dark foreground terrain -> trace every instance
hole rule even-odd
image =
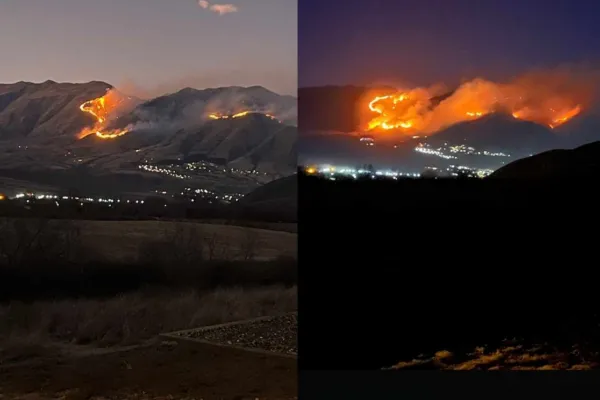
[[[331,181],[302,175],[299,181],[300,232],[299,247],[303,253],[303,264],[312,267],[303,269],[300,296],[303,303],[301,338],[311,345],[303,347],[299,365],[304,369],[408,367],[400,362],[423,361],[415,367],[430,368],[438,355],[453,354],[454,361],[444,364],[456,366],[480,356],[491,356],[511,346],[522,346],[511,353],[540,355],[529,350],[541,347],[548,357],[555,356],[551,365],[564,368],[595,365],[600,347],[597,287],[594,268],[598,253],[595,233],[599,221],[597,181],[590,179],[485,180]],[[476,370],[503,366],[499,361],[475,364]],[[508,356],[497,356],[497,360],[509,360]],[[521,363],[522,367],[540,364]]]
[[[160,334],[288,313],[297,311],[297,264],[295,254],[295,234],[238,226],[169,221],[97,221],[33,218],[0,218],[0,399],[76,399],[235,398],[293,398],[296,391],[295,360],[288,358],[254,354],[247,351],[158,339]],[[208,337],[212,343],[238,342],[245,347],[295,353],[295,319],[287,323],[260,327],[272,335],[268,338],[255,329],[224,330],[222,337]]]
[[[230,399],[234,398],[245,399],[292,399],[297,397],[296,360],[282,357],[274,357],[226,348],[207,345],[157,341],[149,345],[126,351],[97,354],[72,355],[68,357],[56,355],[43,357],[30,363],[8,367],[0,366],[0,393],[7,399],[51,400],[56,399],[133,399],[138,400],[161,399]]]

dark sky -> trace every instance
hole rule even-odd
[[[137,96],[146,91],[153,95],[176,90],[189,86],[200,88],[233,85],[261,85],[280,93],[295,94],[297,87],[297,0],[210,0],[206,8],[197,0],[0,0],[0,83],[23,81],[43,82],[49,79],[62,82],[105,81],[115,86],[137,91]],[[220,15],[219,10],[234,11]],[[210,7],[221,4],[229,7]]]
[[[454,84],[478,76],[490,79],[505,79],[533,68],[555,67],[567,63],[597,62],[600,57],[600,1],[592,0],[396,0],[301,0],[299,6],[299,87],[333,84],[367,84],[380,83],[426,85],[436,83]]]

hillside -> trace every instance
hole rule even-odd
[[[266,113],[274,116],[284,123],[296,126],[297,116],[297,101],[295,97],[279,95],[261,86],[243,87],[233,86],[198,90],[191,88],[185,88],[177,92],[158,97],[141,104],[127,116],[118,121],[115,126],[124,127],[130,124],[147,123],[157,124],[164,128],[173,125],[179,127],[194,126],[205,121],[209,113],[224,114],[232,114],[247,111]]]
[[[495,171],[488,179],[518,179],[522,178],[549,179],[566,179],[589,178],[596,178],[600,172],[600,142],[594,142],[571,150],[553,150],[515,161]]]
[[[165,165],[197,161],[214,163],[213,171],[204,174],[199,170],[190,182],[207,187],[234,184],[236,193],[243,193],[256,187],[258,177],[231,177],[217,172],[219,166],[239,170],[246,175],[253,170],[276,177],[294,173],[296,166],[297,129],[295,125],[297,110],[296,99],[290,96],[281,96],[262,87],[228,87],[200,90],[188,88],[144,102],[119,93],[108,84],[100,82],[81,84],[48,82],[40,84],[21,82],[9,85],[0,85],[0,176],[58,187],[83,187],[130,188],[143,191],[157,188],[177,190],[184,183],[171,172],[147,174],[137,168],[142,164]],[[101,98],[105,100],[101,105],[97,101],[90,105],[90,111],[102,113],[103,123],[98,125],[99,120],[81,108],[84,103]],[[112,132],[119,129],[125,134],[112,138],[101,138],[95,132]],[[248,115],[231,116],[248,110]],[[86,130],[92,134],[85,136],[80,133]]]
[[[397,144],[389,140],[387,144],[397,145],[397,152],[391,152],[381,140],[373,147],[366,147],[356,141],[356,137],[347,134],[359,132],[365,117],[366,97],[373,93],[384,93],[391,88],[372,88],[353,86],[326,86],[299,89],[300,121],[302,129],[300,143],[300,158],[303,163],[333,163],[352,165],[368,163],[403,168],[421,168],[432,165],[440,167],[444,161],[412,154],[407,138],[397,137]],[[509,153],[514,158],[524,157],[537,153],[558,148],[574,148],[600,139],[600,110],[586,109],[581,114],[555,129],[551,129],[543,125],[514,118],[510,115],[501,113],[491,114],[474,120],[457,123],[419,140],[436,148],[464,144],[482,151]],[[476,166],[484,168],[496,168],[499,162],[495,159],[478,160]],[[451,91],[442,95],[431,99],[430,107],[441,103],[455,92]],[[384,137],[389,138],[394,134],[387,132]],[[376,139],[383,138],[382,134],[375,134]]]
[[[301,110],[299,118],[303,130],[349,132],[360,130],[362,121],[367,105],[366,101],[368,93],[376,93],[380,95],[387,92],[396,92],[393,87],[368,87],[347,85],[349,86],[328,86],[299,88],[298,93],[298,103]],[[450,96],[452,92],[431,98],[431,105],[435,105]],[[361,107],[365,107],[364,111]]]
[[[235,206],[239,214],[265,217],[281,221],[292,222],[297,222],[298,204],[298,175],[294,175],[278,179],[256,189],[242,198]]]
[[[560,145],[560,139],[548,128],[531,122],[519,120],[502,114],[492,114],[473,121],[462,122],[447,128],[431,136],[428,141],[435,143],[467,144],[474,147],[491,151],[495,150],[506,151],[519,155],[524,155],[550,149]]]
[[[19,82],[14,84],[0,84],[0,140],[17,140],[26,138],[31,142],[48,143],[60,138],[72,139],[82,129],[91,124],[89,116],[81,112],[79,108],[82,103],[105,95],[112,86],[103,82],[92,82],[79,84],[67,83],[58,83],[51,81],[40,83]]]

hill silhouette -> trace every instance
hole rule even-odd
[[[495,171],[488,179],[579,179],[583,178],[588,179],[594,179],[600,172],[600,142],[593,142],[571,150],[561,149],[552,150],[529,157],[517,160]]]

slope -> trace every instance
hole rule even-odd
[[[159,123],[164,126],[169,125],[175,125],[180,128],[197,125],[207,120],[208,115],[212,113],[228,115],[246,111],[251,111],[272,114],[285,123],[295,125],[297,117],[297,101],[294,97],[280,95],[260,86],[244,87],[232,86],[226,87],[202,89],[185,88],[177,92],[152,99],[140,105],[129,115],[121,119],[116,126],[121,128],[127,125],[143,122]]]
[[[248,217],[258,217],[262,219],[267,219],[290,222],[296,222],[298,210],[298,176],[295,174],[271,182],[256,189],[242,198],[234,207],[238,215],[242,215]]]
[[[181,142],[179,151],[184,159],[208,159],[240,169],[257,169],[273,171],[290,171],[295,169],[296,158],[295,147],[297,140],[297,128],[288,126],[261,114],[250,114],[244,117],[240,118],[211,121],[184,136]]]
[[[20,82],[13,84],[0,84],[0,140],[7,140],[28,138],[30,142],[49,143],[58,138],[73,139],[78,132],[85,127],[93,125],[93,121],[78,108],[83,102],[103,96],[112,86],[103,82],[91,82],[79,84],[69,83],[57,83],[53,81],[47,81],[43,83]]]
[[[429,137],[429,141],[433,143],[447,142],[453,145],[466,144],[480,149],[505,151],[518,155],[523,155],[546,150],[556,147],[559,143],[558,137],[549,129],[541,125],[526,121],[518,120],[503,114],[492,114],[473,121],[463,122],[449,127]]]

